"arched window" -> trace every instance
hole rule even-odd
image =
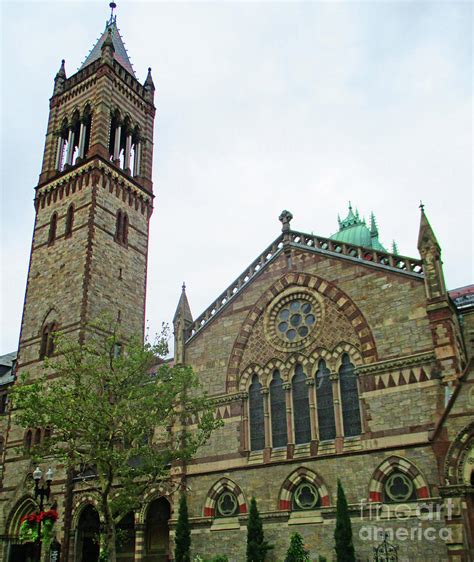
[[[273,447],[284,447],[288,444],[287,429],[285,391],[283,388],[283,382],[280,375],[280,373],[277,369],[273,374],[273,378],[269,390],[270,395],[271,415],[272,443]]]
[[[33,443],[35,446],[40,444],[41,443],[42,433],[41,428],[36,428],[34,435],[34,443]]]
[[[319,493],[315,485],[311,482],[304,480],[296,486],[296,487],[293,493],[292,500],[292,510],[311,510],[320,507],[321,502]]]
[[[66,220],[65,237],[70,237],[72,234],[73,225],[74,221],[74,205],[72,204],[67,208]]]
[[[129,223],[128,216],[125,212],[123,215],[122,238],[122,242],[125,246],[128,242],[128,229]]]
[[[236,515],[239,511],[239,506],[238,501],[236,495],[232,491],[225,489],[219,496],[216,502],[216,513],[217,517],[230,517]]]
[[[54,212],[51,217],[50,221],[48,239],[48,245],[49,245],[53,244],[56,238],[57,224],[57,214],[58,213]]]
[[[326,365],[325,361],[321,359],[318,365],[318,369],[316,375],[316,392],[319,438],[321,441],[334,439],[336,435],[336,431],[334,407],[332,387],[332,383],[330,379],[330,372]]]
[[[351,363],[348,354],[342,355],[342,364],[339,370],[340,388],[342,411],[344,434],[347,437],[360,435],[361,431],[360,408],[357,381],[354,365]]]
[[[39,358],[43,359],[46,357],[51,357],[54,353],[55,346],[54,341],[54,333],[57,329],[56,323],[50,323],[43,327],[41,338],[40,351]]]
[[[250,438],[251,450],[263,450],[264,446],[264,412],[263,403],[262,386],[259,381],[257,375],[254,374],[252,380],[249,390],[249,406],[250,428]]]
[[[309,443],[311,440],[311,435],[310,414],[308,392],[308,387],[306,383],[306,376],[301,365],[296,366],[295,374],[292,380],[293,408],[293,413],[295,433],[295,444]]]
[[[117,210],[116,223],[116,230],[115,237],[118,242],[121,242],[122,239],[123,225],[122,219],[123,215],[121,210]]]

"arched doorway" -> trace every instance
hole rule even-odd
[[[98,562],[99,554],[99,539],[100,523],[99,516],[95,508],[91,505],[87,505],[83,510],[80,516],[77,529],[76,556],[76,562]]]
[[[30,498],[26,498],[21,501],[13,511],[8,527],[9,531],[10,543],[8,547],[8,554],[7,558],[8,562],[34,562],[37,558],[37,544],[31,543],[19,544],[19,534],[21,523],[21,519],[23,516],[37,511],[37,504]]]
[[[162,497],[152,502],[148,509],[147,513],[145,529],[145,553],[144,562],[167,562],[170,560],[169,543],[169,521],[171,513],[170,504],[166,499]]]

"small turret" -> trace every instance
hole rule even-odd
[[[153,101],[155,89],[151,73],[151,69],[149,66],[147,77],[144,83],[144,87],[146,96],[148,100],[149,101]]]
[[[394,239],[392,242],[392,253],[395,255],[399,255],[398,247],[396,242]]]
[[[183,364],[185,361],[185,342],[190,337],[193,323],[193,319],[186,293],[186,287],[183,282],[182,290],[175,314],[173,319],[174,333],[174,358],[175,364]]]
[[[441,249],[431,226],[424,211],[424,205],[420,204],[421,215],[418,242],[417,246],[423,263],[423,267],[425,278],[425,286],[428,299],[434,299],[447,296],[442,266],[441,255]]]
[[[64,58],[61,62],[61,64],[60,68],[57,73],[54,80],[54,86],[53,95],[57,95],[58,94],[63,93],[66,80],[65,63],[65,62]]]
[[[373,212],[371,212],[370,219],[370,234],[371,238],[378,238],[379,234],[376,221],[375,216]]]

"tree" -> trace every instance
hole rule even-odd
[[[347,501],[345,495],[342,485],[338,478],[337,493],[336,526],[334,535],[335,539],[335,547],[337,559],[337,562],[355,562],[355,554],[352,539],[352,530]]]
[[[257,507],[256,499],[252,497],[250,505],[249,516],[247,528],[247,562],[264,562],[267,551],[273,548],[264,538],[263,526]]]
[[[186,497],[183,493],[180,500],[178,518],[175,537],[175,562],[190,562],[190,548],[191,540]]]
[[[214,420],[213,406],[201,390],[197,377],[191,367],[183,365],[169,366],[161,360],[167,353],[167,331],[153,345],[138,338],[125,339],[116,326],[94,325],[94,330],[81,345],[61,335],[56,338],[56,356],[44,360],[44,375],[33,379],[26,374],[15,386],[13,394],[14,422],[22,427],[43,427],[49,429],[50,436],[33,454],[52,457],[77,476],[93,469],[95,478],[86,482],[96,495],[104,523],[100,539],[101,557],[115,562],[117,525],[127,513],[138,507],[145,491],[153,484],[158,484],[171,494],[174,480],[170,476],[171,465],[182,464],[191,458],[220,423]]]
[[[293,533],[290,540],[290,545],[287,551],[286,555],[285,562],[309,562],[309,551],[305,549],[303,540],[302,536],[298,533]]]

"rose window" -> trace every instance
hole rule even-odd
[[[236,496],[232,492],[224,491],[219,497],[217,501],[217,515],[221,517],[229,517],[235,515],[238,509],[238,502]]]
[[[311,483],[306,481],[299,484],[295,490],[293,497],[293,509],[300,510],[308,510],[313,509],[318,506],[319,494],[315,486]]]
[[[299,340],[306,337],[315,324],[315,318],[311,304],[306,301],[298,299],[290,302],[287,306],[283,307],[278,314],[278,325],[277,329],[281,337],[291,342]]]
[[[270,305],[265,319],[265,329],[267,337],[273,346],[284,351],[305,347],[315,338],[322,324],[323,309],[321,300],[316,294],[304,289],[293,289],[282,296],[277,297]]]
[[[414,498],[414,486],[412,480],[404,474],[400,472],[395,472],[389,476],[385,483],[384,489],[388,501],[397,502],[403,502]]]

